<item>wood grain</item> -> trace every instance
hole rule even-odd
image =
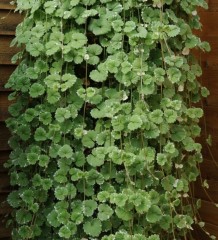
[[[7,65],[13,64],[11,62],[12,57],[17,53],[18,49],[15,47],[10,47],[11,41],[13,40],[14,36],[4,36],[0,35],[0,64]]]
[[[17,12],[5,10],[6,9],[0,9],[0,35],[15,35],[15,31],[16,27],[22,20],[22,15]]]
[[[10,147],[8,145],[8,141],[10,136],[10,132],[9,131],[6,127],[5,123],[4,122],[0,122],[0,132],[1,130],[0,135],[0,151],[5,151],[10,150]]]
[[[13,71],[15,70],[16,66],[12,65],[0,65],[0,92],[5,91],[10,91],[9,89],[5,89],[4,86],[9,78]]]
[[[198,180],[195,184],[194,182],[194,194],[196,198],[199,198],[208,201],[212,201],[213,199],[213,202],[218,203],[218,180],[207,180],[208,184],[209,184],[209,188],[207,189],[202,187],[202,182],[206,179],[202,179],[202,181]]]
[[[3,173],[7,172],[7,168],[6,170],[3,165],[4,165],[4,164],[9,158],[10,151],[1,151],[0,154],[0,174]]]
[[[10,115],[8,111],[8,107],[9,107],[11,103],[12,102],[8,101],[8,92],[0,92],[0,121],[5,121]]]
[[[209,201],[202,200],[202,206],[199,210],[199,213],[203,221],[208,222],[206,223],[212,224],[217,226],[218,220],[218,209],[214,204]],[[217,234],[216,232],[216,236],[218,236]]]

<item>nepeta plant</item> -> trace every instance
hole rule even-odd
[[[189,184],[197,178],[199,172],[197,164],[202,161],[201,145],[195,142],[201,131],[198,123],[203,114],[203,110],[192,105],[208,95],[208,90],[200,85],[196,78],[201,75],[201,69],[197,62],[190,54],[190,50],[194,48],[209,50],[209,46],[192,33],[192,29],[200,29],[201,25],[196,10],[197,6],[208,7],[203,0],[52,0],[16,0],[17,10],[26,13],[24,20],[17,28],[14,43],[23,49],[12,61],[20,60],[20,64],[9,80],[6,87],[13,89],[10,99],[17,99],[9,108],[12,117],[6,122],[13,135],[9,142],[13,150],[6,167],[10,168],[11,184],[15,189],[8,197],[9,204],[14,208],[13,215],[14,224],[12,235],[14,239],[68,239],[79,240],[83,239],[122,240],[163,240],[182,239],[197,221],[194,217],[197,208],[188,201]]]

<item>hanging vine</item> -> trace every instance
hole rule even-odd
[[[203,110],[192,105],[209,94],[208,90],[199,83],[197,79],[201,74],[201,68],[189,51],[195,48],[208,51],[210,46],[193,34],[192,29],[201,29],[197,7],[207,7],[205,0],[50,0],[16,0],[17,11],[25,12],[25,17],[22,23],[18,25],[13,43],[23,49],[20,53],[14,56],[13,61],[20,61],[19,65],[10,78],[6,86],[14,91],[9,98],[17,101],[8,108],[12,116],[6,122],[12,133],[9,143],[12,149],[7,166],[10,170],[11,184],[16,189],[8,196],[8,202],[14,209],[12,215],[13,239],[64,239],[83,240],[88,239],[117,240],[175,240],[184,239],[194,223],[198,224],[194,214],[199,206],[189,203],[189,186],[199,175],[198,165],[202,160],[201,145],[194,140],[202,133],[198,123],[203,114]]]

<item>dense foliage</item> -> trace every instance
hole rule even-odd
[[[196,78],[201,75],[201,69],[197,62],[190,54],[190,50],[194,48],[209,50],[209,46],[192,33],[192,29],[201,29],[196,7],[208,7],[203,0],[16,0],[17,10],[26,14],[23,21],[17,28],[13,43],[24,49],[14,57],[13,61],[19,60],[20,64],[5,86],[14,90],[9,99],[17,101],[8,108],[12,117],[6,121],[13,135],[9,142],[13,150],[6,167],[10,168],[11,184],[15,189],[8,197],[9,204],[14,208],[13,217],[13,239],[62,239],[85,240],[89,239],[116,240],[161,240],[183,239],[192,228],[192,224],[197,222],[195,217],[196,206],[189,202],[189,183],[196,180],[199,173],[197,165],[202,161],[201,145],[195,141],[201,131],[198,123],[203,114],[203,110],[192,105],[208,95],[208,90],[200,85]]]

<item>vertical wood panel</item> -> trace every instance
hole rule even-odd
[[[7,143],[9,138],[10,134],[5,125],[4,121],[9,115],[7,109],[10,103],[8,102],[7,97],[10,92],[10,89],[4,89],[4,86],[12,72],[13,72],[16,66],[11,63],[11,59],[17,51],[16,47],[10,48],[10,43],[14,37],[16,25],[21,21],[22,17],[17,13],[13,13],[14,6],[10,5],[10,0],[0,0],[0,17],[1,21],[0,28],[0,239],[5,240],[10,239],[10,234],[11,230],[5,227],[6,221],[9,214],[11,210],[6,200],[7,196],[11,189],[10,184],[9,176],[7,170],[3,166],[7,160],[10,153],[10,149]]]
[[[208,11],[201,11],[200,13],[203,26],[202,30],[199,34],[202,39],[209,42],[213,51],[205,54],[204,53],[199,55],[199,60],[201,63],[203,70],[202,82],[209,89],[211,93],[207,100],[204,101],[205,119],[206,126],[208,134],[211,134],[212,138],[213,145],[208,148],[204,141],[202,136],[201,141],[204,147],[203,152],[205,162],[201,164],[201,174],[203,181],[207,179],[210,186],[209,189],[204,190],[201,184],[200,179],[195,185],[195,197],[202,199],[202,207],[199,212],[201,216],[202,220],[206,222],[205,228],[209,232],[217,237],[218,237],[218,209],[213,202],[218,203],[218,132],[218,61],[218,27],[217,23],[218,19],[218,0],[208,0],[209,7]],[[201,240],[206,240],[208,237],[201,237],[201,236],[196,239]],[[204,129],[204,122],[202,126]]]

